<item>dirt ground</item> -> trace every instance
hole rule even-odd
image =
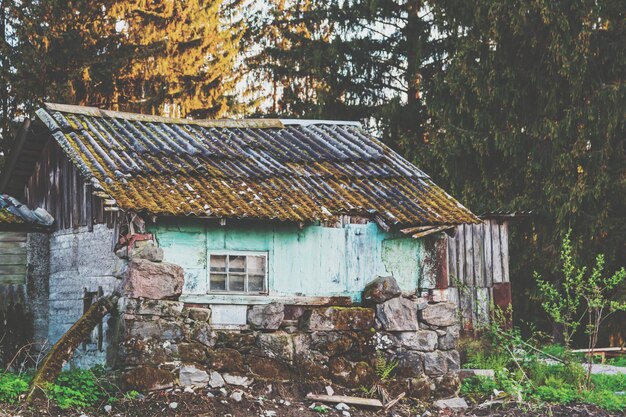
[[[39,402],[28,408],[17,406],[0,405],[0,417],[60,417],[123,417],[169,417],[180,416],[217,417],[317,417],[325,416],[342,417],[349,416],[334,408],[331,403],[327,412],[323,413],[311,409],[312,402],[304,399],[307,390],[324,394],[324,386],[312,386],[298,387],[288,384],[264,385],[243,390],[240,402],[231,398],[232,390],[225,395],[216,390],[199,389],[194,392],[183,392],[179,390],[159,392],[131,400],[122,399],[113,403],[110,408],[105,403],[88,410],[61,410],[46,401]],[[584,405],[558,406],[550,406],[542,408],[532,408],[528,405],[499,407],[486,409],[474,408],[458,412],[433,410],[430,405],[405,399],[388,411],[351,407],[347,411],[350,417],[372,417],[376,416],[397,417],[419,417],[424,415],[434,417],[528,417],[535,416],[558,417],[603,417],[624,416],[624,413],[609,413],[592,406]]]

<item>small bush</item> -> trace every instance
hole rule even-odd
[[[109,397],[109,392],[111,387],[106,380],[105,375],[105,371],[103,367],[96,367],[89,370],[83,370],[79,369],[75,370],[62,372],[54,384],[49,384],[47,388],[48,395],[61,409],[65,409],[73,407],[78,408],[83,408],[91,406]]]
[[[613,412],[622,411],[626,411],[626,395],[619,395],[612,391],[600,390],[595,390],[591,391],[584,391],[581,395],[581,401],[585,403],[593,404],[605,410]]]
[[[618,357],[612,358],[607,361],[610,365],[622,367],[626,367],[626,355],[623,355]]]
[[[28,389],[29,379],[27,377],[10,373],[0,375],[0,402],[13,403],[17,402],[22,394],[26,393]]]
[[[495,389],[499,389],[499,386],[496,381],[492,378],[481,376],[477,376],[475,377],[467,378],[463,380],[461,385],[460,392],[463,396],[478,397],[486,397],[492,394]]]
[[[592,386],[594,391],[612,391],[610,392],[626,391],[626,374],[619,374],[611,375],[597,374],[591,376]]]
[[[539,386],[535,389],[533,397],[546,402],[558,404],[568,404],[575,401],[579,398],[577,391],[575,387],[566,383],[562,378],[551,376],[545,379],[545,385]]]

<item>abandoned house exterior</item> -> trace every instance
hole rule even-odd
[[[480,306],[463,306],[459,282],[483,289],[508,281],[503,222],[482,221],[432,182],[431,178],[352,122],[292,120],[177,120],[50,103],[38,111],[36,120],[26,122],[17,136],[0,179],[0,191],[55,219],[52,229],[28,230],[43,241],[44,253],[26,263],[26,278],[35,270],[45,277],[45,290],[24,295],[39,315],[34,320],[34,338],[54,344],[99,296],[120,292],[118,311],[99,325],[71,360],[74,367],[105,363],[121,371],[126,385],[150,390],[170,386],[176,381],[183,385],[212,383],[218,370],[229,383],[245,376],[286,379],[295,367],[311,376],[324,376],[348,386],[357,386],[372,378],[372,353],[380,350],[399,359],[398,377],[414,379],[423,375],[427,382],[413,381],[415,391],[434,384],[443,396],[460,363],[454,345],[460,329],[455,301],[470,321],[480,322]],[[0,286],[25,285],[26,281],[0,281]],[[466,255],[467,241],[478,246]]]

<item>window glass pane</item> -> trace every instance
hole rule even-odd
[[[254,275],[266,275],[266,256],[248,256],[248,273]]]
[[[244,283],[245,281],[245,275],[243,274],[231,274],[233,273],[229,274],[229,291],[243,292],[245,289]]]
[[[249,292],[265,292],[264,284],[265,280],[265,275],[249,275],[248,278],[248,288]]]
[[[210,290],[213,291],[226,291],[226,276],[225,274],[221,274],[211,273],[210,276]]]
[[[229,268],[229,272],[242,273],[246,272],[245,271],[246,263],[246,256],[240,256],[230,255],[229,258],[229,262],[228,264]]]
[[[226,255],[211,255],[210,258],[210,268],[211,272],[225,272],[226,270]]]

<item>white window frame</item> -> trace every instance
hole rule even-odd
[[[256,296],[264,296],[269,295],[269,252],[263,251],[222,250],[209,250],[207,253],[207,294],[215,295],[222,294],[230,294]],[[215,290],[211,289],[211,255],[222,256],[226,255],[228,260],[230,256],[262,256],[265,260],[265,271],[263,284],[265,290],[261,292],[235,291],[223,290],[225,291]],[[226,275],[226,287],[228,288],[230,274],[227,261],[225,270],[224,275]],[[244,286],[248,287],[248,263],[246,258],[246,265]]]

